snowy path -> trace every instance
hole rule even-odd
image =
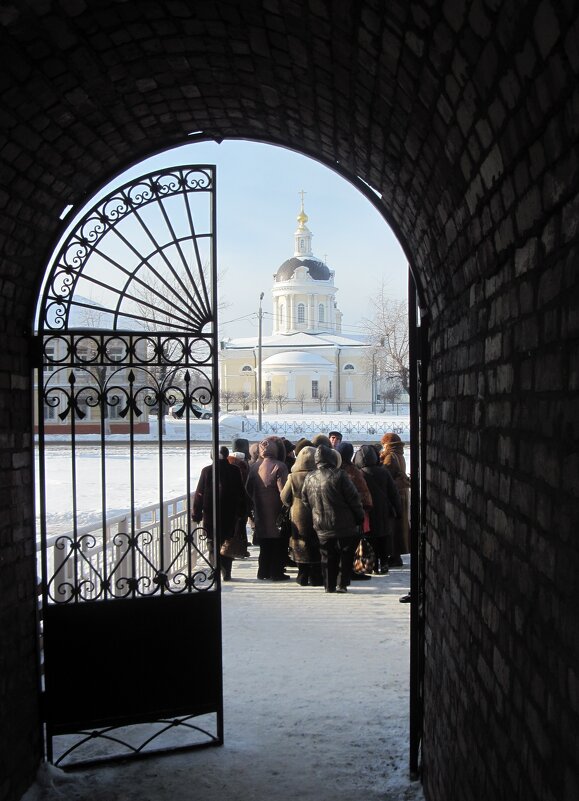
[[[232,582],[223,588],[223,633],[225,717],[225,746],[69,774],[51,768],[40,775],[39,782],[25,797],[25,801],[293,801],[424,801],[420,783],[408,780],[408,698],[409,606],[397,601],[409,588],[409,568],[394,570],[388,576],[355,583],[347,595],[326,595],[321,588],[300,588],[294,581],[278,584],[256,581],[256,548],[251,559],[234,563]]]

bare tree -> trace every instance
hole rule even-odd
[[[260,398],[257,392],[251,394],[251,400],[252,404],[254,404],[256,408],[259,408],[258,404],[260,403],[262,412],[265,411],[266,405],[271,398],[269,397],[262,391]]]
[[[251,399],[251,393],[248,391],[239,391],[239,398],[243,412],[249,410],[249,406]]]
[[[229,412],[231,404],[236,401],[238,397],[238,393],[231,390],[223,389],[220,393],[220,398],[221,404],[225,404],[225,411]]]
[[[308,397],[307,393],[303,390],[302,390],[298,392],[296,396],[296,400],[300,403],[301,407],[301,413],[304,414],[304,406],[305,402]]]
[[[369,303],[373,313],[371,318],[364,318],[363,323],[366,331],[369,347],[366,357],[366,368],[371,377],[373,390],[382,384],[386,385],[392,383],[399,384],[405,392],[409,393],[409,350],[408,309],[406,300],[395,299],[388,297],[384,280],[378,290],[370,299]]]
[[[280,413],[283,411],[283,406],[288,399],[288,395],[280,391],[273,396],[276,403],[276,407],[278,408]]]
[[[384,413],[387,403],[394,404],[400,396],[403,391],[403,387],[397,379],[387,378],[382,380],[381,380],[378,386],[380,397],[382,404],[382,410]]]
[[[321,412],[327,411],[327,402],[329,399],[329,392],[319,391],[317,398],[318,404],[319,402]]]

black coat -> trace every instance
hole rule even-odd
[[[237,519],[247,513],[247,497],[244,487],[240,468],[224,459],[219,459],[217,466],[220,488],[219,499],[220,529],[218,536],[219,543],[233,536]],[[198,522],[203,521],[204,527],[210,535],[213,530],[213,492],[212,465],[208,465],[202,469],[195,494],[193,505],[193,521]]]
[[[371,445],[363,445],[354,456],[354,464],[362,471],[372,497],[372,507],[369,511],[370,530],[367,535],[371,537],[388,537],[392,535],[394,517],[399,517],[402,511],[399,492],[388,470],[380,464],[376,449]]]
[[[316,470],[306,476],[302,490],[302,501],[312,512],[314,529],[322,543],[328,539],[340,537],[354,537],[358,535],[358,526],[363,522],[364,512],[359,493],[345,471],[338,468],[341,460],[336,450],[320,444],[315,453]]]

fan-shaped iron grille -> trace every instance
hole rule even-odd
[[[48,271],[38,307],[36,410],[46,726],[48,758],[59,764],[91,760],[91,744],[98,739],[106,759],[153,750],[158,736],[147,725],[161,720],[160,734],[177,725],[192,734],[191,745],[220,743],[223,739],[220,640],[219,557],[215,532],[219,524],[216,500],[211,530],[191,518],[197,478],[191,459],[200,437],[217,449],[218,439],[216,420],[217,351],[215,221],[215,167],[202,165],[159,170],[124,184],[95,203],[70,229]],[[137,745],[124,728],[147,723],[143,745]],[[192,717],[216,714],[214,732],[191,722]],[[178,659],[166,659],[181,639]]]
[[[95,204],[74,227],[62,245],[47,278],[41,303],[40,330],[55,330],[96,327],[112,330],[166,330],[193,333],[206,332],[212,320],[212,293],[210,264],[212,259],[212,209],[205,201],[214,188],[214,168],[210,166],[188,166],[155,172],[123,185]]]

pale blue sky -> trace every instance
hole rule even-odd
[[[315,161],[289,150],[253,142],[227,140],[219,144],[206,142],[182,146],[147,160],[116,179],[114,184],[122,183],[129,177],[163,166],[181,163],[209,163],[217,165],[218,262],[221,275],[220,296],[227,306],[220,313],[220,337],[250,336],[257,334],[257,312],[260,291],[264,292],[264,335],[271,333],[271,323],[273,275],[283,261],[293,256],[294,238],[300,206],[300,189],[305,191],[305,210],[309,218],[307,224],[313,235],[313,252],[334,270],[338,306],[343,313],[343,333],[359,333],[361,317],[370,316],[369,301],[384,277],[389,294],[394,298],[405,298],[407,289],[407,261],[392,231],[367,199],[341,176]]]

